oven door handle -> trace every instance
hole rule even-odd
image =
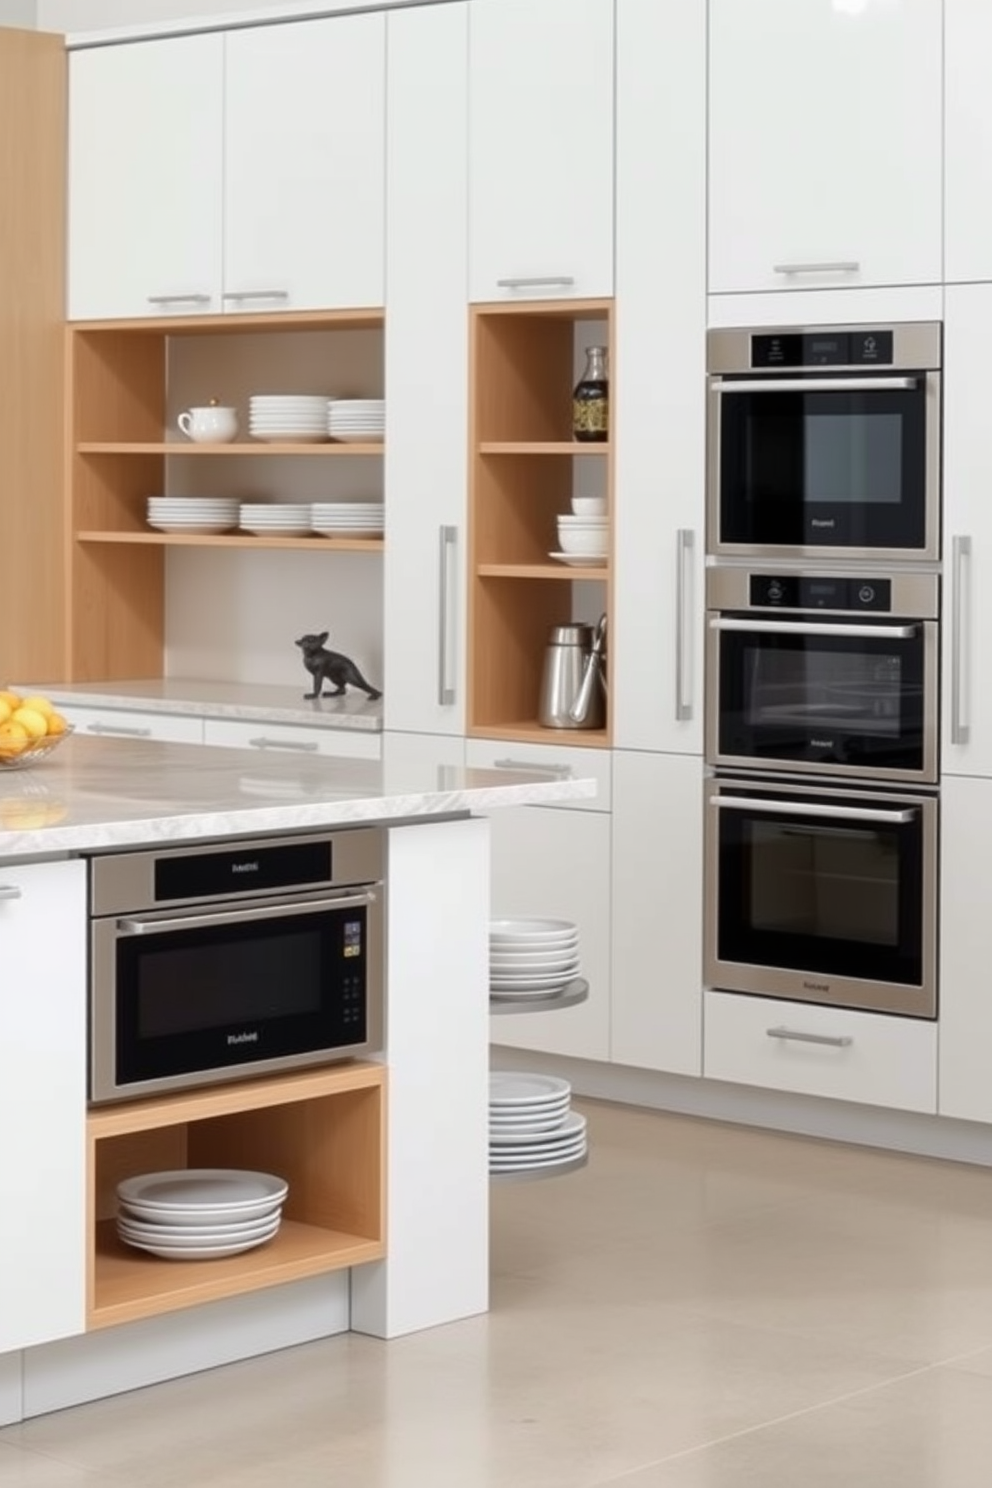
[[[323,913],[329,910],[365,906],[375,902],[376,894],[372,891],[358,895],[349,895],[295,904],[261,905],[212,913],[168,915],[161,918],[145,917],[125,917],[117,920],[117,930],[124,935],[145,935],[260,921],[299,915]]]
[[[815,803],[794,803],[747,797],[712,796],[708,799],[710,805],[721,809],[746,811],[755,810],[765,810],[778,815],[802,818],[857,821],[890,825],[907,824],[917,816],[917,809],[892,810],[828,805]]]
[[[904,626],[806,622],[794,623],[783,621],[734,619],[718,617],[709,621],[710,628],[716,631],[727,632],[824,637],[837,636],[857,638],[911,639],[918,634],[918,625],[902,625]]]
[[[772,393],[795,392],[900,391],[913,390],[918,386],[919,378],[912,376],[893,376],[873,377],[853,376],[848,377],[800,378],[774,378],[728,380],[716,378],[711,378],[711,386],[717,393]]]

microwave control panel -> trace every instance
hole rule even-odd
[[[757,368],[892,366],[894,354],[893,330],[867,329],[848,331],[828,329],[814,332],[753,334],[751,338],[751,367]]]
[[[891,580],[865,577],[810,576],[793,574],[766,575],[750,574],[749,605],[754,608],[779,608],[808,611],[821,609],[833,612],[890,612],[892,607]]]

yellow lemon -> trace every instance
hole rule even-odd
[[[13,711],[9,703],[0,696],[0,723],[7,721]]]
[[[67,721],[64,716],[57,712],[53,711],[47,717],[47,734],[51,736],[63,734],[66,730],[68,726]]]
[[[9,707],[12,712],[21,705],[22,700],[20,695],[10,690],[0,690],[0,701],[5,702]]]
[[[20,754],[30,741],[26,728],[12,718],[0,724],[0,755],[8,756]]]
[[[45,715],[33,709],[22,705],[14,711],[10,720],[20,724],[31,739],[43,737],[47,732],[47,720]]]
[[[53,703],[42,695],[27,695],[21,701],[20,707],[27,708],[39,713],[46,717],[54,711]]]

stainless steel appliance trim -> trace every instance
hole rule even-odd
[[[327,896],[318,900],[290,901],[245,907],[213,913],[197,914],[163,912],[159,915],[119,918],[116,922],[119,933],[127,935],[145,935],[282,918],[304,914],[322,913],[329,909],[366,906],[376,901],[376,895],[372,890],[360,895]]]
[[[712,380],[712,388],[719,394],[738,393],[761,393],[851,391],[887,391],[915,389],[919,383],[918,377],[854,377],[779,377],[774,372],[765,377],[756,379]]]
[[[693,719],[690,635],[691,628],[688,610],[692,588],[690,567],[695,544],[694,529],[677,529],[676,540],[676,623],[675,646],[675,718],[677,722],[689,721]]]
[[[959,535],[952,538],[952,592],[950,741],[952,745],[967,745],[970,741],[970,725],[964,710],[965,694],[964,677],[966,648],[970,639],[966,617],[970,611],[965,590],[965,572],[971,573],[972,539],[967,535]]]
[[[289,739],[278,739],[259,736],[248,741],[250,747],[263,750],[271,748],[281,750],[292,750],[310,752],[319,751],[319,741],[304,741]]]
[[[852,573],[850,566],[807,565],[796,567],[779,564],[777,558],[773,561],[772,573],[788,573],[789,577],[815,579],[844,578],[869,583],[882,579],[890,585],[890,607],[884,611],[873,612],[886,621],[903,618],[915,620],[936,619],[938,615],[940,580],[936,572],[886,570],[881,564],[873,573]],[[751,601],[750,583],[753,576],[769,576],[767,566],[730,564],[709,565],[706,570],[706,610],[711,611],[750,611],[777,615],[782,613],[824,616],[834,614],[848,618],[867,612],[824,608],[811,612],[808,606],[763,605]]]
[[[706,369],[709,374],[752,374],[752,336],[832,335],[882,330],[891,330],[893,337],[893,360],[884,366],[887,373],[933,371],[942,367],[942,326],[940,321],[894,322],[879,321],[872,323],[848,323],[841,325],[785,325],[716,329],[708,330],[706,340]],[[850,370],[861,376],[865,373],[864,363],[850,364]],[[846,369],[842,366],[830,366],[829,372],[832,377]]]
[[[910,639],[918,633],[919,625],[896,626],[881,624],[874,626],[862,624],[799,622],[739,619],[716,617],[709,620],[709,628],[716,631],[819,637],[840,636],[854,638]]]
[[[832,806],[815,803],[785,803],[773,800],[740,796],[734,797],[722,797],[718,795],[709,798],[709,805],[725,810],[764,810],[777,815],[793,817],[853,821],[882,824],[908,824],[918,814],[915,808],[898,811],[856,807]]]
[[[109,735],[140,738],[150,737],[152,732],[151,727],[144,727],[117,725],[108,724],[100,721],[94,721],[85,725],[85,731],[99,735]]]
[[[184,294],[174,294],[152,295],[147,296],[148,303],[162,305],[191,303],[196,304],[204,304],[209,303],[212,297],[208,294],[199,292]]]
[[[496,279],[497,287],[512,289],[522,288],[555,287],[571,287],[575,284],[574,276],[517,276]]]
[[[455,705],[456,699],[456,689],[449,681],[448,669],[449,613],[449,594],[452,570],[450,559],[457,541],[457,527],[452,525],[440,525],[439,530],[438,610],[438,705],[443,707]]]
[[[10,901],[17,900],[23,897],[23,891],[18,885],[0,885],[0,901]]]
[[[260,289],[253,291],[231,292],[224,292],[221,299],[239,302],[261,299],[290,299],[290,292],[285,289]]]
[[[782,275],[791,275],[821,273],[852,273],[859,272],[861,267],[860,261],[854,260],[838,260],[834,261],[800,261],[773,265],[773,272]]]
[[[791,1029],[784,1026],[766,1028],[766,1035],[771,1038],[841,1048],[849,1047],[855,1042],[852,1035],[828,1035]]]

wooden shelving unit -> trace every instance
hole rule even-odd
[[[314,551],[340,551],[383,552],[384,544],[383,538],[327,538],[316,534],[298,537],[260,537],[250,534],[233,533],[224,534],[168,533],[150,531],[140,532],[82,532],[76,532],[76,540],[81,543],[174,546],[266,548],[293,548]]]
[[[469,677],[468,731],[470,735],[602,747],[609,744],[610,730],[545,730],[535,721],[545,646],[550,627],[574,617],[572,584],[594,583],[605,588],[604,610],[612,620],[612,564],[572,566],[548,558],[557,548],[556,515],[569,511],[576,462],[601,462],[609,512],[613,511],[613,461],[611,444],[580,443],[571,439],[572,391],[576,380],[577,340],[584,326],[595,325],[597,341],[613,345],[612,300],[477,305],[472,310],[469,505]]]
[[[77,453],[84,455],[132,455],[153,454],[192,458],[215,457],[227,458],[240,455],[253,457],[280,456],[330,457],[384,456],[383,442],[349,443],[232,442],[227,444],[201,445],[176,441],[147,441],[143,442],[111,441],[90,441],[77,444]]]
[[[87,1121],[88,1161],[87,1327],[97,1329],[384,1258],[385,1250],[385,1067],[356,1061],[286,1077],[242,1082],[191,1093],[92,1110]],[[164,1260],[122,1244],[115,1233],[116,1186],[125,1176],[188,1167],[236,1167],[279,1174],[290,1184],[277,1237],[259,1248],[225,1259],[183,1262]]]

